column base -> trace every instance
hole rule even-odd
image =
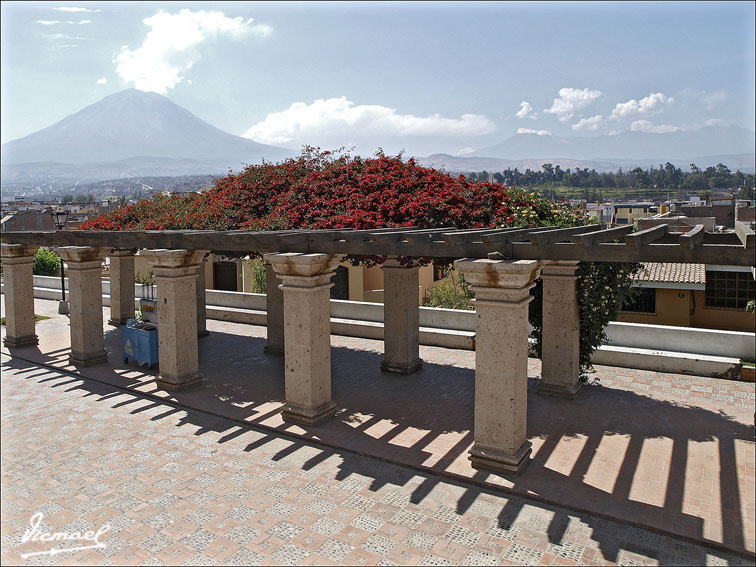
[[[576,399],[584,387],[584,383],[579,380],[574,385],[544,382],[542,378],[537,387],[537,393],[540,395],[570,399]]]
[[[128,321],[129,317],[124,317],[120,318],[117,319],[113,318],[112,318],[108,320],[108,324],[115,327],[119,327],[127,324],[127,319]]]
[[[331,401],[317,408],[311,409],[297,406],[287,403],[282,410],[282,416],[284,421],[301,425],[308,426],[316,425],[330,418],[336,412],[336,407],[335,402]]]
[[[532,450],[530,441],[526,441],[515,454],[510,454],[482,446],[476,442],[470,450],[468,458],[471,460],[471,466],[477,470],[487,470],[499,473],[519,473],[527,466],[530,461],[529,456]]]
[[[381,370],[389,372],[404,374],[410,374],[420,369],[423,364],[423,359],[418,358],[406,364],[401,363],[391,362],[384,359],[381,364]]]
[[[4,346],[11,348],[21,348],[21,347],[38,345],[39,341],[38,336],[35,334],[19,337],[10,337],[6,336],[3,340]]]
[[[201,330],[199,331],[198,332],[198,338],[200,338],[208,336],[210,334],[208,330]]]
[[[76,353],[72,352],[69,358],[69,363],[75,366],[86,367],[93,366],[98,364],[107,363],[108,359],[108,353],[104,350],[100,353],[92,354]]]
[[[266,344],[263,350],[264,353],[274,355],[280,356],[284,356],[285,352],[284,345]]]
[[[178,381],[171,381],[164,379],[160,374],[156,379],[157,386],[163,389],[171,391],[183,391],[192,388],[201,384],[203,380],[203,375],[198,372],[182,378]]]

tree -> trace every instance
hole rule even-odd
[[[68,204],[72,202],[73,202],[73,195],[69,193],[65,194],[61,197],[61,204],[64,205]]]
[[[33,272],[34,275],[49,276],[58,276],[60,273],[60,259],[57,254],[46,248],[40,248],[35,255],[34,259]]]

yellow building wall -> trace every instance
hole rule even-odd
[[[362,266],[353,266],[347,262],[340,264],[348,269],[349,300],[354,301],[365,301],[364,296],[364,270]]]
[[[714,309],[705,307],[705,295],[704,291],[695,291],[696,310],[691,319],[691,325],[697,327],[737,331],[756,332],[756,313],[733,309]]]
[[[639,323],[674,326],[691,326],[690,311],[692,303],[692,290],[670,289],[656,288],[656,314],[651,314],[629,313],[623,312],[618,316],[618,320],[622,322]]]

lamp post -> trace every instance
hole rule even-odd
[[[65,286],[64,263],[61,256],[60,270],[61,274],[61,299],[58,310],[59,314],[66,314],[69,312],[69,308],[65,298]],[[53,222],[57,230],[62,230],[65,226],[69,217],[70,211],[66,210],[50,211]]]

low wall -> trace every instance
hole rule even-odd
[[[687,372],[715,375],[724,374],[741,359],[756,360],[756,333],[618,322],[611,322],[606,329],[608,340],[595,354],[594,363],[673,372]],[[475,311],[469,311],[420,307],[420,342],[425,345],[475,350]],[[335,334],[375,339],[383,339],[383,304],[375,303],[331,300],[331,330]],[[266,317],[266,295],[214,290],[206,290],[207,318],[251,324],[264,325]],[[55,300],[60,298],[60,279],[56,277],[34,276],[35,297]],[[109,306],[110,281],[103,278],[103,304]],[[135,284],[135,298],[149,295],[149,290],[140,284]]]

